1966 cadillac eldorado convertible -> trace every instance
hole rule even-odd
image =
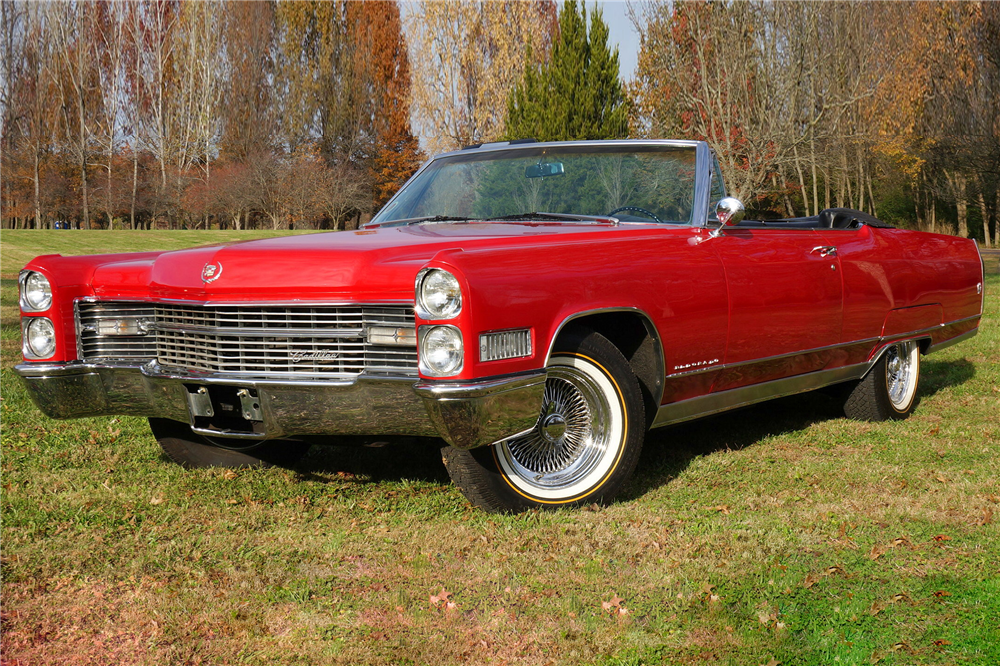
[[[742,204],[727,194],[710,146],[695,141],[516,142],[477,146],[434,157],[362,229],[210,246],[180,251],[34,259],[20,275],[24,361],[15,368],[41,411],[56,418],[119,414],[145,416],[167,456],[187,467],[291,464],[312,444],[359,436],[427,436],[444,438],[443,459],[455,483],[474,505],[494,511],[557,507],[611,500],[634,471],[646,431],[789,394],[839,385],[847,417],[880,421],[907,417],[916,403],[921,356],[970,337],[977,332],[983,304],[983,268],[974,240],[895,229],[857,210],[829,209],[814,217],[772,221],[745,221]]]

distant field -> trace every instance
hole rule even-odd
[[[3,230],[0,234],[0,243],[2,247],[0,273],[8,276],[17,274],[24,264],[40,254],[54,254],[73,255],[164,250],[170,250],[216,243],[306,233],[319,233],[315,231],[270,231],[266,230],[240,231],[194,230],[182,231],[30,230]]]
[[[35,411],[10,368],[20,357],[15,271],[34,253],[170,248],[250,236],[244,232],[4,232],[0,249],[4,277],[0,285],[2,536],[2,648],[4,665],[211,664],[491,664],[635,666],[642,664],[823,665],[1000,664],[1000,276],[987,276],[987,311],[978,336],[923,360],[920,404],[907,422],[876,424],[847,421],[827,397],[810,393],[655,432],[648,437],[637,475],[619,502],[607,508],[495,517],[472,510],[450,483],[435,446],[316,447],[296,470],[186,472],[162,457],[142,418],[101,418],[56,422]]]

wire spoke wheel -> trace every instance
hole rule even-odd
[[[501,464],[515,474],[527,484],[542,490],[556,490],[572,487],[598,467],[610,444],[612,406],[595,381],[588,375],[572,366],[554,366],[548,372],[541,414],[534,430],[526,435],[497,444]]]
[[[871,421],[882,421],[904,419],[912,412],[916,404],[920,370],[920,348],[917,341],[909,340],[889,345],[865,376],[852,387],[845,402],[844,411],[849,418]]]
[[[638,382],[624,356],[608,339],[593,331],[580,329],[561,337],[546,366],[546,383],[535,427],[528,432],[469,452],[448,447],[443,450],[444,462],[454,482],[473,505],[492,511],[518,511],[607,502],[618,493],[635,468],[645,434],[644,406]]]

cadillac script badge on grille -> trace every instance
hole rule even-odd
[[[203,267],[202,276],[203,283],[210,283],[216,280],[221,276],[222,270],[221,262],[216,264],[207,264]]]

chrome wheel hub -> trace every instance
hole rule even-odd
[[[545,417],[541,426],[541,431],[544,438],[553,444],[558,444],[566,432],[567,424],[566,420],[560,413],[553,413]]]
[[[571,366],[554,366],[549,368],[541,412],[535,428],[525,435],[498,443],[497,453],[503,457],[507,467],[530,485],[545,490],[557,490],[570,487],[584,478],[598,466],[608,446],[609,436],[607,425],[611,408],[600,388],[588,375]]]
[[[894,408],[903,412],[909,406],[914,390],[913,384],[916,374],[913,359],[916,343],[911,341],[894,345],[886,351],[886,380],[888,396]]]

